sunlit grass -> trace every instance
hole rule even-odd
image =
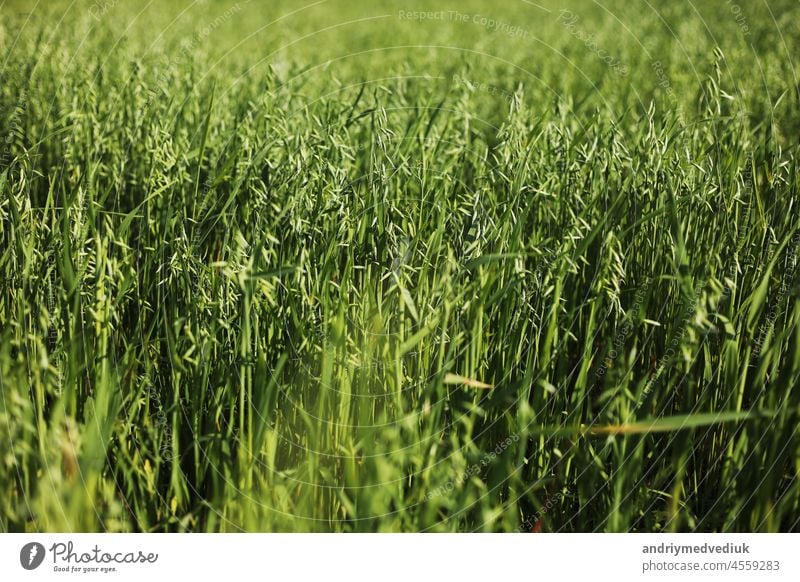
[[[800,129],[795,81],[779,38],[795,49],[800,36],[789,2],[772,6],[783,36],[767,13],[752,10],[748,39],[724,2],[699,3],[705,22],[687,5],[672,3],[660,15],[611,3],[626,29],[593,4],[570,7],[602,48],[629,69],[623,77],[558,21],[558,5],[459,3],[446,9],[489,16],[529,32],[527,38],[468,24],[400,20],[398,9],[440,9],[430,1],[365,7],[339,1],[305,8],[289,4],[159,2],[146,10],[128,1],[90,12],[91,3],[49,3],[32,11],[13,3],[0,13],[0,118],[6,139],[0,169],[0,524],[3,530],[160,531],[775,531],[798,529],[800,330],[797,134]]]

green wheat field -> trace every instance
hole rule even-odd
[[[402,1],[0,0],[0,530],[87,532],[527,532],[800,531],[800,149],[800,6],[795,0],[739,1]]]

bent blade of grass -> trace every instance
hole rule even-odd
[[[574,425],[565,427],[549,426],[533,430],[533,434],[553,436],[568,436],[572,435],[589,436],[597,436],[635,434],[645,434],[663,432],[671,432],[730,422],[742,421],[757,418],[768,418],[775,415],[772,411],[762,410],[751,410],[739,412],[733,411],[715,413],[707,413],[680,415],[658,418],[652,418],[629,423],[602,425]]]

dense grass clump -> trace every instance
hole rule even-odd
[[[0,528],[9,531],[797,531],[800,518],[800,224],[798,166],[800,103],[795,66],[800,47],[797,2],[786,1],[732,8],[730,1],[651,3],[403,2],[128,2],[4,2],[0,11],[0,390]]]

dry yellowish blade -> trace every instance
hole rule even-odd
[[[480,381],[451,373],[446,373],[443,382],[446,384],[458,384],[481,389],[491,389],[493,386]]]

